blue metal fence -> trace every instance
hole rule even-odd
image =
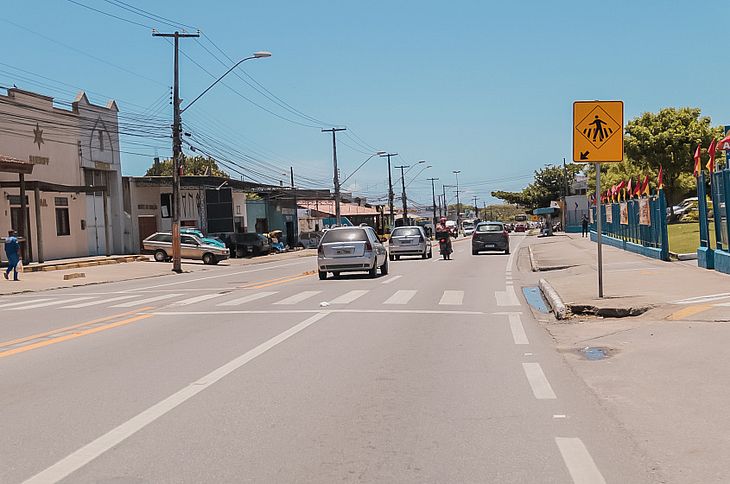
[[[701,173],[697,180],[697,188],[699,201],[698,205],[700,221],[700,246],[697,251],[698,257],[698,266],[710,269],[714,269],[721,272],[730,273],[730,227],[728,223],[730,217],[730,169],[726,168],[710,174],[710,197],[713,203],[712,216],[714,220],[715,243],[713,248],[709,235],[709,209],[706,199],[705,174]]]

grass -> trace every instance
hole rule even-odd
[[[693,223],[680,223],[668,225],[669,251],[676,253],[695,253],[700,244],[699,231],[699,223],[695,222]],[[710,241],[710,245],[714,246],[715,240],[714,223],[709,223]]]

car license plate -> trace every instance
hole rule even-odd
[[[405,239],[407,240],[401,240],[401,245],[408,245],[412,243],[412,240]]]
[[[495,244],[485,244],[485,247],[491,248],[495,247]]]
[[[349,249],[337,249],[336,252],[337,255],[344,255],[351,254],[353,250]]]

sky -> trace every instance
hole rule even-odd
[[[495,190],[519,190],[531,181],[533,171],[572,156],[572,103],[576,100],[624,100],[626,120],[669,106],[697,106],[717,124],[730,124],[730,105],[724,84],[730,73],[724,54],[723,20],[728,16],[730,4],[723,1],[670,2],[654,0],[612,1],[489,1],[372,0],[365,2],[286,1],[88,0],[37,0],[6,8],[0,21],[0,86],[13,86],[56,97],[60,105],[70,102],[82,88],[94,104],[117,99],[123,124],[122,159],[124,175],[142,175],[155,157],[170,156],[169,122],[171,118],[172,46],[167,40],[152,36],[150,31],[201,30],[200,39],[181,39],[180,75],[183,107],[237,61],[256,51],[271,51],[272,57],[247,61],[183,113],[187,152],[212,153],[234,177],[269,183],[289,183],[289,168],[293,166],[295,185],[307,188],[332,187],[332,139],[320,129],[346,125],[348,130],[337,134],[338,161],[345,188],[381,204],[387,192],[386,160],[375,156],[351,177],[352,172],[377,150],[400,154],[392,158],[393,166],[422,163],[406,171],[408,198],[423,205],[431,204],[431,177],[439,178],[435,186],[455,185],[458,174],[462,204],[476,196],[479,204],[496,202],[489,194]],[[449,203],[454,203],[454,188],[448,188]]]

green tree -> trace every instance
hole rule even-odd
[[[576,164],[568,164],[564,170],[562,166],[551,165],[535,171],[534,181],[520,192],[493,191],[491,195],[504,201],[510,204],[515,204],[531,209],[549,206],[551,201],[559,199],[565,192],[566,184],[570,184],[577,174],[583,170],[583,166]]]
[[[230,176],[218,166],[214,159],[200,156],[191,157],[184,156],[183,175],[187,176],[206,175],[224,177]],[[145,176],[172,176],[173,172],[172,159],[167,159],[153,165],[146,171]]]
[[[625,129],[625,150],[628,160],[638,168],[657,173],[661,164],[663,168],[663,180],[668,202],[670,206],[684,196],[692,187],[693,156],[698,143],[703,146],[703,166],[709,158],[705,151],[713,138],[722,138],[722,127],[712,127],[710,117],[702,116],[700,108],[663,108],[657,113],[645,113],[628,122]]]

